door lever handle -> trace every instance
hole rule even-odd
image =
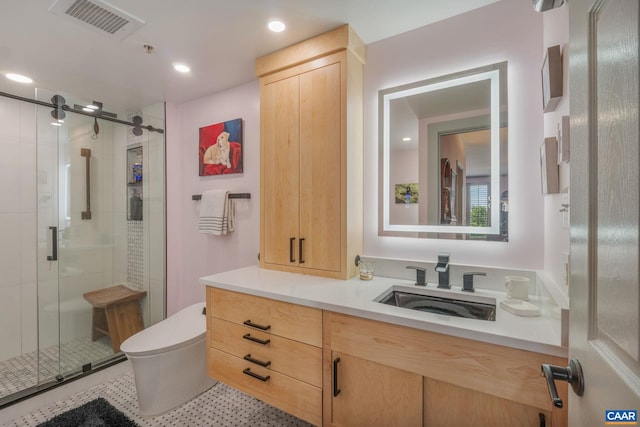
[[[568,367],[564,368],[556,365],[542,364],[541,369],[542,373],[546,379],[552,402],[555,407],[562,408],[563,406],[563,401],[559,396],[555,384],[556,379],[565,381],[571,384],[573,390],[578,396],[582,396],[584,392],[584,377],[582,368],[579,360],[574,358],[570,360]]]

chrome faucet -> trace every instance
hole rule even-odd
[[[451,286],[449,282],[449,253],[439,253],[438,256],[438,261],[435,267],[435,271],[438,272],[439,281],[438,282],[438,288],[450,289]]]

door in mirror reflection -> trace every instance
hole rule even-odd
[[[472,234],[466,237],[473,239],[483,239],[506,240],[508,227],[508,188],[506,155],[507,143],[507,128],[503,126],[500,130],[501,159],[499,187],[500,203],[491,203],[491,137],[489,129],[468,130],[452,133],[440,134],[438,139],[440,158],[440,166],[439,183],[440,193],[438,210],[439,218],[419,217],[418,224],[435,224],[439,219],[440,225],[482,227],[491,227],[492,209],[498,209],[500,235]]]

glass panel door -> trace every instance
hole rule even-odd
[[[38,107],[37,119],[38,138],[37,148],[38,168],[38,253],[39,359],[40,384],[53,378],[62,379],[67,375],[82,370],[84,365],[113,356],[109,337],[105,334],[97,334],[93,326],[93,308],[83,296],[87,292],[113,284],[113,150],[114,128],[113,123],[77,114],[54,112],[49,107]],[[47,102],[54,95],[40,90],[39,99]],[[66,97],[66,104],[75,105],[70,97]]]

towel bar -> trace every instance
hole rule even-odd
[[[229,199],[249,199],[251,198],[251,194],[249,193],[233,193],[229,194]],[[192,195],[192,200],[201,200],[202,196],[203,195]]]

